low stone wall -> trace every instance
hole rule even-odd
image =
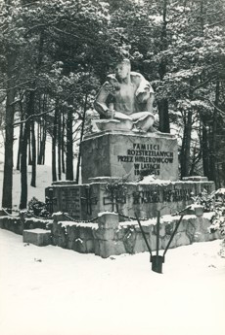
[[[39,228],[51,231],[51,235],[49,241],[53,245],[83,253],[93,253],[102,257],[106,258],[112,255],[118,255],[126,253],[131,254],[148,251],[147,247],[139,226],[136,221],[119,222],[119,216],[115,213],[106,212],[98,214],[98,223],[83,223],[68,221],[68,216],[61,213],[57,213],[53,214],[53,221],[29,218],[26,218],[22,223],[20,218],[14,218],[6,216],[0,218],[0,228],[6,229],[21,235],[23,230]],[[210,233],[211,219],[214,213],[206,213],[202,216],[190,215],[185,215],[171,243],[170,248],[173,248],[198,242],[209,241],[220,238],[219,232]],[[176,216],[165,215],[160,218],[160,225],[159,248],[165,249],[180,217]],[[151,219],[147,221],[141,221],[142,226],[152,251],[156,250],[156,219]]]
[[[106,258],[112,255],[119,255],[125,253],[131,254],[148,251],[146,244],[143,237],[139,226],[136,221],[120,222],[117,213],[100,213],[98,219],[98,223],[80,223],[63,220],[62,215],[55,214],[52,229],[52,243],[61,247],[74,250],[83,253],[93,253],[102,257]],[[171,243],[170,248],[173,248],[198,242],[209,241],[220,238],[219,232],[210,233],[210,228],[211,224],[210,220],[214,213],[207,213],[200,217],[193,215],[186,215],[183,219]],[[159,245],[160,249],[165,249],[180,217],[165,215],[160,220],[160,232]],[[144,232],[152,250],[156,250],[156,218],[150,220],[141,222]]]
[[[0,228],[8,230],[20,235],[22,235],[24,229],[33,229],[37,228],[44,229],[51,229],[53,220],[47,220],[36,218],[25,218],[22,216],[18,217],[6,216],[1,216],[0,219]]]

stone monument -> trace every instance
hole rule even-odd
[[[191,201],[191,197],[198,194],[204,190],[211,192],[214,188],[214,183],[209,181],[204,177],[191,177],[184,180],[178,180],[178,153],[177,140],[174,135],[158,132],[154,127],[155,116],[152,107],[154,96],[154,92],[150,84],[141,74],[130,71],[130,62],[126,59],[117,65],[115,74],[109,75],[100,89],[95,102],[95,107],[100,115],[100,120],[96,122],[98,130],[91,134],[85,136],[81,144],[81,166],[82,182],[79,186],[73,182],[54,182],[51,187],[45,189],[48,196],[50,188],[58,202],[54,205],[54,211],[66,212],[76,220],[94,220],[101,212],[115,212],[119,214],[119,220],[123,221],[130,217],[134,217],[136,213],[142,219],[156,217],[158,210],[163,214],[171,214],[186,207]]]
[[[131,72],[131,68],[129,59],[124,59],[118,63],[115,69],[115,74],[108,75],[98,94],[94,105],[101,118],[107,120],[98,122],[97,125],[101,130],[116,129],[120,129],[129,130],[134,127],[146,131],[153,130],[152,125],[154,121],[153,108],[154,92],[149,82],[139,73],[135,72]]]

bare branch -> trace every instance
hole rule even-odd
[[[14,101],[9,105],[12,106],[20,102],[21,102],[22,99],[20,99],[22,98],[18,99]]]
[[[218,21],[214,23],[207,25],[207,28],[213,27],[214,26],[225,22],[225,18],[224,20]]]
[[[7,96],[5,95],[1,101],[0,100],[0,104],[4,102],[5,101]]]
[[[208,99],[203,97],[203,100],[205,100],[209,102],[213,107],[223,115],[225,116],[225,110],[222,110],[216,106],[213,102]]]
[[[40,117],[44,115],[52,113],[55,109],[55,108],[53,109],[52,110],[37,114],[33,114],[31,115],[27,118],[25,120],[19,121],[13,124],[14,127],[25,123],[29,121],[29,120],[34,118],[36,117]]]
[[[79,38],[79,36],[71,33],[69,33],[58,28],[54,27],[53,28],[54,30],[60,33],[73,37]]]

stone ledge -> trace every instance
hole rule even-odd
[[[51,231],[37,228],[38,229],[24,230],[23,233],[23,242],[26,243],[30,243],[39,246],[46,246],[51,244]]]

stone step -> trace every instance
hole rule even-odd
[[[36,229],[24,230],[23,233],[23,242],[26,243],[30,243],[39,246],[46,246],[51,244],[51,231],[38,228]]]

